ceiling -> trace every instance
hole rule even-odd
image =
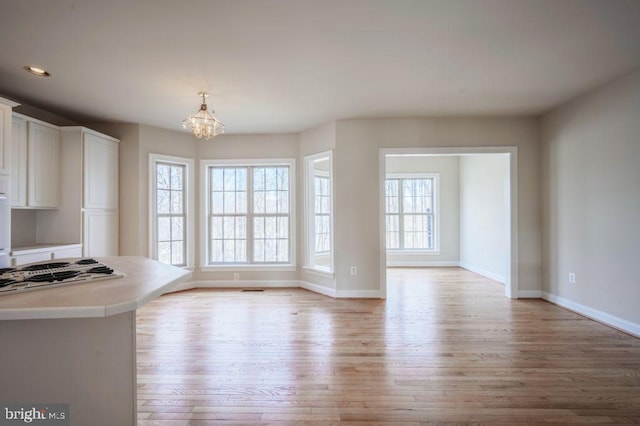
[[[84,123],[95,121],[132,122],[179,130],[181,120],[199,108],[198,90],[210,91],[209,106],[225,124],[228,133],[260,133],[297,132],[336,119],[376,117],[536,115],[608,81],[640,67],[640,0],[108,0],[1,0],[0,5],[0,94]],[[22,70],[24,65],[37,65],[51,72],[50,78],[38,78]]]

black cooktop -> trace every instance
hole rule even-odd
[[[88,282],[107,279],[123,277],[123,274],[104,264],[92,258],[85,258],[75,261],[53,261],[29,264],[13,268],[0,268],[0,295],[17,293],[26,291],[82,282]]]

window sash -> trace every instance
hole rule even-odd
[[[207,237],[209,246],[207,264],[213,266],[236,265],[285,265],[291,263],[293,246],[292,240],[291,199],[292,190],[291,169],[289,165],[247,165],[227,166],[207,165],[209,203],[207,207],[209,219]],[[221,191],[219,182],[213,181],[217,170],[234,170],[235,182],[228,182],[229,190],[225,191],[223,186]],[[234,208],[226,212],[226,205],[222,209],[215,207],[214,192],[223,192],[222,200],[230,200],[234,198]],[[217,230],[215,223],[230,221],[232,217],[234,222],[233,232],[226,231],[225,226]],[[239,193],[243,193],[241,203],[237,202]],[[243,182],[238,182],[238,176],[245,177]],[[225,195],[233,193],[234,197]],[[238,221],[242,222],[238,228]]]
[[[155,235],[154,241],[156,258],[162,262],[177,266],[187,266],[187,241],[186,192],[187,166],[183,164],[177,164],[156,160],[154,169],[155,183],[154,211],[155,217]],[[162,176],[168,171],[168,175]]]
[[[386,238],[387,250],[423,250],[436,251],[435,218],[436,177],[413,177],[399,178],[394,177],[385,179]]]

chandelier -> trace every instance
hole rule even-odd
[[[199,139],[205,138],[204,139],[209,140],[220,134],[224,133],[224,124],[208,111],[205,99],[210,94],[202,91],[197,94],[202,97],[202,103],[199,110],[194,114],[188,117],[182,121],[182,127],[186,129],[190,128],[194,135]]]

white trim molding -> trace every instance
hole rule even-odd
[[[518,148],[514,146],[486,146],[482,147],[425,147],[403,148],[379,148],[379,185],[380,189],[379,200],[380,280],[380,293],[382,298],[386,297],[386,289],[387,285],[385,270],[387,265],[386,234],[385,230],[386,222],[384,193],[386,174],[386,156],[456,156],[486,154],[506,154],[509,158],[509,178],[505,190],[505,202],[506,218],[505,225],[509,237],[507,241],[507,252],[509,253],[505,277],[494,276],[489,277],[505,284],[505,296],[514,299],[519,297],[518,286]]]
[[[503,276],[483,269],[470,264],[466,262],[461,261],[459,264],[460,267],[467,270],[504,284],[506,283],[506,278]],[[518,292],[518,297],[520,294]]]
[[[519,290],[518,294],[518,298],[542,298],[542,291],[540,290]]]
[[[458,267],[460,266],[458,261],[430,261],[426,260],[424,261],[420,260],[416,261],[406,260],[387,260],[387,267],[444,267]]]
[[[635,336],[640,338],[640,324],[629,321],[590,307],[585,306],[581,304],[547,292],[542,291],[542,297],[543,299],[581,315],[591,319]]]
[[[324,286],[306,281],[300,281],[299,283],[301,288],[305,289],[309,291],[327,296],[333,298],[337,298],[336,293],[336,289]]]

